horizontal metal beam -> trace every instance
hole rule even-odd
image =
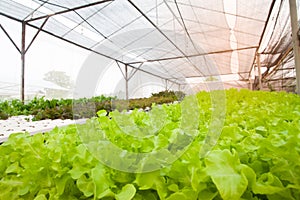
[[[4,13],[0,12],[0,16],[1,15],[15,21],[17,21],[21,23],[24,21],[11,16]]]
[[[25,21],[28,22],[39,20],[44,18],[51,17],[57,15],[63,14],[71,11],[74,11],[96,5],[112,1],[114,0],[101,0],[103,1],[99,1],[92,3],[76,7],[65,10],[50,14],[34,18],[27,20]]]
[[[181,84],[179,83],[178,82],[173,80],[169,78],[163,77],[159,75],[157,75],[151,72],[143,70],[144,69],[139,69],[136,67],[131,65],[127,65],[130,66],[132,68],[136,69],[140,71],[148,74],[162,79],[167,80],[171,82],[177,84]]]
[[[296,85],[292,84],[290,85],[284,85],[276,86],[272,85],[273,89],[277,89],[284,88],[296,87]]]
[[[293,49],[291,46],[280,58],[273,68],[271,72],[268,73],[263,76],[263,79],[265,79],[275,74],[278,69],[279,68],[281,64],[284,60],[289,54],[289,53],[293,51]]]
[[[122,61],[104,54],[101,53],[89,48],[74,42],[56,35],[55,34],[48,31],[42,29],[41,31],[46,33],[54,37],[62,40],[69,43],[86,50],[102,56],[109,59],[113,60],[122,64],[130,66],[132,68],[136,69],[138,68],[130,64],[128,64]],[[168,80],[175,83],[175,84],[179,84],[179,83],[168,78],[160,76],[160,75],[155,74],[151,72],[146,71],[142,69],[138,69],[138,70],[153,76],[163,79]],[[36,26],[29,23],[27,23],[27,25],[33,28],[39,29],[40,28]]]
[[[236,73],[232,73],[218,74],[211,74],[208,76],[216,76],[229,75],[233,75],[237,74],[235,75],[242,74],[247,74],[248,72],[249,71],[245,72],[239,72],[238,74]],[[207,76],[186,76],[188,77],[184,77],[187,78],[202,78]]]
[[[293,67],[290,67],[286,68],[282,68],[276,70],[278,71],[291,70],[295,70],[295,68]]]
[[[295,77],[284,77],[286,78],[282,78],[274,79],[264,80],[264,82],[279,81],[286,80],[294,80],[297,78]]]
[[[240,48],[227,50],[223,50],[210,52],[197,54],[182,56],[169,57],[165,58],[155,59],[151,59],[144,61],[139,61],[127,63],[128,64],[136,64],[150,62],[165,61],[178,59],[189,58],[201,56],[203,56],[215,54],[228,53],[228,52],[239,51],[250,49],[258,48],[258,46],[250,46],[248,47]],[[249,73],[248,71],[247,73]]]
[[[90,51],[107,58],[118,61],[115,59],[111,57],[104,54],[98,52],[89,48],[72,41],[69,40],[61,37],[57,35],[56,35],[53,33],[43,29],[41,31],[50,35],[54,37],[62,40],[69,43],[86,50]],[[38,29],[40,28],[36,26],[29,23],[27,23],[27,25],[33,28]],[[124,62],[120,61],[119,62],[123,63]]]

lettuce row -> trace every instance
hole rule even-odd
[[[196,117],[193,112],[190,117],[198,120],[196,133],[184,153],[174,162],[170,165],[165,165],[161,169],[144,173],[131,173],[118,170],[109,167],[100,162],[87,145],[85,139],[90,142],[105,138],[127,151],[147,153],[154,149],[162,149],[167,147],[170,142],[179,140],[182,135],[181,122],[182,111],[179,104],[153,109],[153,113],[149,114],[135,111],[129,115],[115,112],[108,117],[104,116],[104,112],[99,112],[99,117],[91,119],[86,125],[72,125],[68,127],[54,130],[48,133],[31,136],[27,134],[14,134],[10,136],[9,140],[0,146],[0,186],[1,190],[0,199],[34,199],[38,200],[49,199],[93,199],[148,200],[163,199],[167,200],[188,199],[218,199],[248,199],[252,200],[265,199],[275,200],[288,199],[295,200],[300,199],[300,102],[299,96],[282,92],[269,92],[241,90],[227,90],[226,95],[226,119],[220,136],[215,146],[203,156],[200,152],[203,146],[212,119],[211,93],[201,92],[196,95],[200,109]],[[157,129],[158,134],[151,135],[152,129]],[[149,160],[155,162],[155,157],[149,156]],[[159,124],[161,117],[165,119],[163,124]],[[121,166],[122,162],[116,158],[117,164]],[[102,134],[95,135],[95,128]],[[108,150],[104,153],[112,156]],[[143,137],[142,141],[136,138]],[[180,146],[185,144],[176,143]],[[133,129],[132,123],[136,125]]]

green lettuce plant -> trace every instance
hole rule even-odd
[[[37,200],[52,199],[88,199],[153,200],[157,199],[174,200],[190,200],[194,199],[205,200],[233,200],[237,199],[252,200],[266,199],[275,200],[287,199],[294,200],[300,200],[300,96],[283,92],[271,92],[239,90],[226,90],[226,116],[224,125],[216,144],[206,154],[200,154],[201,150],[205,143],[210,124],[214,120],[212,116],[211,93],[201,92],[196,95],[199,106],[199,111],[196,115],[190,111],[195,109],[191,103],[189,112],[191,116],[190,120],[196,119],[197,123],[196,131],[181,126],[183,112],[181,104],[157,106],[148,113],[135,111],[130,114],[120,113],[116,111],[107,116],[105,111],[100,111],[97,118],[93,118],[83,125],[72,125],[61,129],[56,128],[48,133],[31,136],[26,133],[13,134],[0,147],[0,186],[1,190],[0,199],[33,199]],[[179,157],[169,164],[162,162],[163,166],[157,170],[145,172],[127,172],[112,168],[100,158],[110,158],[109,161],[121,166],[125,160],[120,159],[120,155],[111,154],[110,149],[101,149],[102,155],[95,155],[98,150],[103,147],[103,139],[107,139],[113,144],[124,149],[123,156],[127,152],[150,153],[142,159],[131,158],[133,163],[157,164],[158,160],[151,152],[161,149],[175,155],[177,149],[183,147],[185,151]],[[184,135],[192,136],[188,143],[182,139]],[[155,127],[159,127],[153,134],[149,134]]]

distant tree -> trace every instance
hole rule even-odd
[[[65,72],[61,71],[57,71],[53,70],[54,71],[50,71],[45,74],[43,79],[47,81],[51,82],[61,87],[67,89],[65,90],[55,89],[49,88],[45,88],[46,94],[47,97],[56,98],[67,98],[72,92],[73,86],[74,88],[74,83],[71,79]]]
[[[213,76],[210,76],[205,79],[206,82],[213,81],[217,81],[219,79]]]
[[[57,71],[53,70],[48,72],[44,75],[44,80],[51,82],[59,86],[64,88],[69,89],[73,88],[74,84],[70,77],[70,76],[67,75],[66,72],[61,71]]]

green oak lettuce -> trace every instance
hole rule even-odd
[[[0,199],[28,199],[32,200],[59,199],[69,200],[81,199],[154,200],[158,199],[173,200],[214,200],[233,200],[237,199],[250,200],[268,199],[273,200],[300,200],[300,99],[298,95],[281,92],[268,92],[243,90],[239,91],[231,89],[226,91],[226,110],[226,118],[216,145],[204,154],[200,153],[205,141],[211,123],[215,120],[212,113],[212,93],[201,92],[196,95],[200,111],[192,113],[195,105],[191,104],[188,110],[192,119],[197,121],[197,127],[181,126],[181,119],[184,113],[181,109],[181,104],[157,106],[153,105],[153,112],[147,113],[134,111],[130,114],[114,112],[107,117],[104,111],[98,112],[99,117],[91,119],[84,125],[73,125],[63,128],[56,128],[48,133],[31,136],[26,133],[12,134],[7,141],[0,145]],[[186,146],[184,153],[170,165],[165,165],[160,169],[143,173],[131,173],[113,169],[100,162],[86,146],[85,140],[91,142],[91,146],[96,149],[99,145],[97,141],[106,138],[117,146],[129,152],[147,153],[156,150],[164,149],[170,153],[176,154],[176,149]],[[156,157],[150,154],[140,162],[156,163]],[[181,137],[185,135],[192,136],[189,144],[181,142]],[[103,155],[112,156],[109,149],[103,149]],[[122,160],[119,159],[117,165],[122,165]],[[78,132],[84,132],[84,136],[80,136]],[[178,146],[169,146],[170,142]],[[93,130],[98,130],[97,135]],[[214,137],[219,134],[213,133]]]

